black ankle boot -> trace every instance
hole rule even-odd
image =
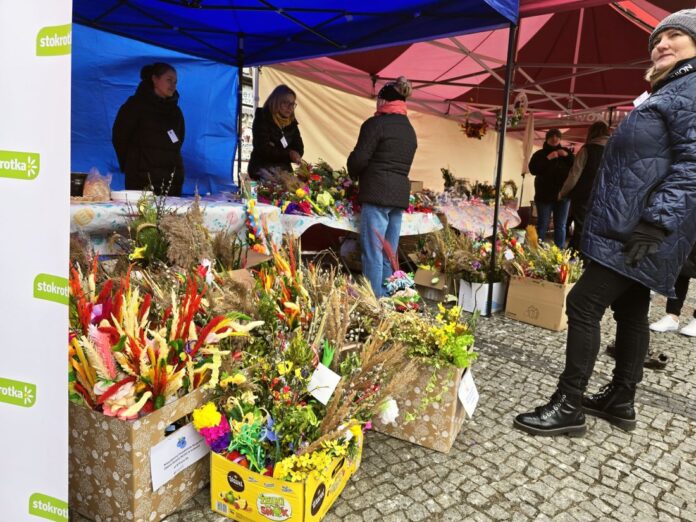
[[[538,407],[532,412],[520,414],[514,420],[514,426],[528,433],[535,435],[544,435],[548,436],[566,434],[570,436],[584,436],[586,429],[585,419],[582,409],[580,396],[572,396],[556,391],[552,396],[548,404]]]
[[[635,392],[636,390],[635,386],[625,385],[621,385],[612,382],[600,388],[599,393],[583,396],[582,401],[582,406],[585,413],[604,419],[623,430],[628,431],[635,429],[636,425],[634,403]]]

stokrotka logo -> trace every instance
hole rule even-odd
[[[0,177],[28,180],[33,180],[38,177],[40,169],[40,156],[38,153],[0,150]]]
[[[36,401],[36,386],[35,384],[3,378],[0,378],[0,402],[2,402],[23,407],[32,407]]]
[[[35,298],[47,300],[67,305],[69,302],[69,295],[68,280],[64,277],[47,274],[37,274],[34,280],[33,291],[33,295]]]
[[[46,495],[38,493],[33,493],[29,500],[29,513],[38,517],[57,522],[66,522],[69,520],[67,503],[56,498]]]
[[[36,52],[37,56],[48,56],[67,55],[71,53],[72,29],[71,24],[44,27],[37,33],[36,46]]]

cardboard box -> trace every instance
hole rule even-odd
[[[424,298],[433,301],[443,301],[448,294],[457,295],[458,279],[437,271],[418,268],[414,274],[414,278],[419,294]]]
[[[69,403],[69,508],[89,518],[101,521],[150,521],[161,520],[176,510],[205,486],[209,478],[209,457],[207,456],[186,468],[156,491],[152,490],[150,459],[150,449],[165,438],[165,428],[188,414],[205,402],[206,393],[199,389],[135,421],[123,421],[73,403]]]
[[[458,397],[458,392],[464,371],[451,366],[436,369],[421,363],[416,382],[408,389],[403,389],[399,395],[393,398],[397,401],[399,409],[399,416],[396,421],[396,425],[381,423],[378,418],[372,420],[375,431],[403,440],[445,453],[449,452],[464,422],[466,413]],[[425,391],[433,374],[437,375],[434,395],[438,390],[445,389],[441,401],[430,403],[421,413],[417,413],[417,419],[408,423],[404,422],[405,413],[416,411],[422,398],[427,396]]]
[[[424,188],[424,183],[423,181],[415,180],[410,180],[410,192],[413,193],[419,192],[423,190]]]
[[[362,448],[362,434],[358,442],[358,453],[353,459],[336,457],[327,470],[328,482],[311,478],[303,482],[287,482],[257,473],[230,461],[215,452],[211,457],[211,510],[239,522],[261,522],[276,521],[299,522],[317,522],[323,518],[340,494],[351,476],[356,472],[360,464]]]
[[[482,316],[486,316],[490,314],[488,303],[489,283],[472,283],[464,280],[460,280],[459,285],[458,304],[464,311],[469,312],[479,311]],[[492,310],[493,313],[503,310],[504,306],[507,286],[506,282],[497,282],[493,283]]]
[[[564,330],[567,326],[567,319],[565,309],[567,296],[574,284],[567,284],[563,285],[542,280],[518,277],[512,277],[509,284],[505,316],[527,323],[556,331]]]

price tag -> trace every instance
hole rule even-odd
[[[467,369],[464,374],[461,381],[458,392],[458,396],[469,418],[472,417],[479,400],[479,393],[476,387],[471,370]]]
[[[312,376],[308,385],[308,390],[311,395],[324,405],[327,405],[341,378],[340,376],[322,364],[319,363]]]

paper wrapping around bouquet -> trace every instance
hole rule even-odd
[[[311,477],[302,482],[288,482],[254,472],[215,453],[211,457],[211,510],[239,522],[262,522],[275,521],[298,522],[319,522],[326,514],[339,496],[350,478],[358,469],[361,461],[363,438],[361,433],[357,441],[357,454],[353,457],[334,458],[326,471],[326,481]]]
[[[410,389],[402,389],[394,398],[398,404],[399,414],[395,424],[384,424],[377,418],[373,419],[373,427],[378,432],[444,453],[449,452],[464,422],[466,414],[458,396],[459,387],[465,370],[449,367],[436,369],[419,362],[418,377]],[[430,403],[414,420],[408,423],[404,422],[405,413],[417,411],[422,398],[437,395],[442,389],[442,401]],[[428,395],[425,390],[434,372],[437,377],[434,391]]]
[[[566,297],[575,284],[560,284],[537,279],[518,277],[512,277],[509,284],[505,315],[519,321],[556,331],[564,330],[567,326],[566,305]]]
[[[199,389],[139,419],[132,421],[124,421],[73,403],[69,404],[69,508],[93,519],[104,521],[148,521],[161,520],[176,510],[206,485],[209,479],[209,455],[183,470],[153,493],[152,486],[150,460],[150,449],[165,438],[165,428],[185,416],[204,403],[207,397],[206,392]]]

